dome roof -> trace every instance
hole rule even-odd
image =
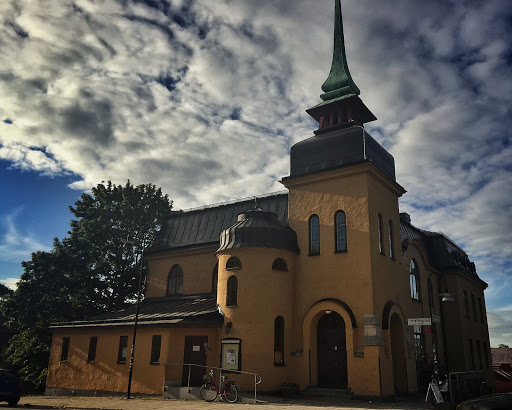
[[[300,253],[298,246],[296,232],[287,225],[279,220],[276,214],[258,209],[246,211],[238,215],[238,219],[236,223],[223,231],[220,236],[220,246],[217,252],[234,248],[260,247],[289,250],[298,254]]]

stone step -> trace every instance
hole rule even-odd
[[[354,393],[349,389],[344,389],[322,388],[309,388],[303,391],[302,390],[302,395],[321,396],[334,396],[351,398],[354,397]]]

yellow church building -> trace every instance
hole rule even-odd
[[[365,131],[364,124],[376,119],[361,99],[348,69],[344,45],[340,0],[336,0],[334,56],[330,75],[322,87],[321,103],[306,111],[320,124],[313,136],[292,146],[290,156],[290,173],[280,181],[287,191],[173,214],[146,255],[148,266],[145,296],[140,307],[131,392],[162,395],[168,386],[200,385],[206,368],[180,366],[185,362],[261,375],[260,391],[274,391],[285,383],[295,383],[302,389],[318,387],[349,390],[360,396],[384,397],[419,391],[431,377],[434,357],[443,372],[480,371],[492,386],[492,370],[484,293],[487,284],[481,280],[464,250],[443,234],[415,228],[408,214],[400,213],[398,200],[406,191],[395,179],[394,158]],[[135,306],[81,321],[52,324],[53,338],[47,382],[47,394],[127,392]],[[234,373],[230,375],[244,391],[253,389],[254,380],[248,375]],[[415,324],[409,319],[432,318],[432,326]],[[452,296],[453,303],[441,303]]]

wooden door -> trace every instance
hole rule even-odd
[[[345,324],[343,318],[338,314],[334,312],[323,316],[319,321],[317,327],[318,373],[318,386],[326,388],[346,388],[348,384],[347,369],[347,358],[346,343]]]
[[[194,364],[206,366],[207,360],[208,338],[207,336],[185,336],[184,364]],[[199,386],[203,384],[203,376],[205,375],[206,369],[203,367],[190,366],[190,386]],[[189,370],[189,366],[183,366],[182,385],[184,386],[188,386]]]

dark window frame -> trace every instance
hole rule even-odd
[[[238,306],[238,279],[235,275],[231,275],[228,279],[227,283],[226,302],[226,307],[234,307]]]
[[[473,316],[473,320],[475,321],[479,320],[477,319],[477,315],[476,304],[475,296],[472,292],[471,297],[472,308]]]
[[[335,253],[340,253],[347,252],[348,248],[347,239],[347,219],[346,212],[342,210],[338,210],[334,216],[335,238]],[[338,219],[340,215],[343,215],[343,223],[339,223]],[[344,246],[340,246],[340,240],[344,240]]]
[[[478,369],[482,369],[483,367],[482,355],[481,348],[481,344],[480,340],[477,340],[476,343],[477,354],[479,362],[479,364]]]
[[[316,213],[310,216],[308,223],[309,233],[309,256],[315,256],[320,254],[320,218]],[[317,239],[314,238],[314,231],[317,231]]]
[[[67,362],[68,360],[69,355],[70,337],[66,337],[68,336],[62,338],[62,346],[61,353],[60,362]]]
[[[168,275],[167,284],[167,289],[166,296],[172,296],[179,295],[183,294],[183,277],[184,275],[182,267],[178,264],[175,264],[171,269]],[[175,280],[176,284],[173,284],[174,289],[171,289],[171,280]]]
[[[378,213],[378,238],[379,252],[381,255],[385,255],[384,247],[383,230],[383,221],[382,214],[380,213]]]
[[[240,260],[238,257],[234,256],[231,256],[226,263],[226,267],[224,268],[227,270],[235,270],[242,269],[242,265]]]
[[[468,318],[469,318],[469,306],[468,295],[466,290],[463,290],[463,300],[465,313],[465,317]]]
[[[153,335],[152,338],[151,350],[150,359],[150,364],[160,364],[161,346],[162,339],[162,335]]]
[[[217,294],[218,284],[218,262],[217,262],[213,270],[212,275],[212,289],[211,293],[213,294]]]
[[[393,231],[393,223],[390,219],[388,222],[389,243],[389,250],[390,254],[389,255],[391,259],[395,260],[394,248]]]
[[[469,339],[469,346],[471,362],[471,370],[475,370],[476,369],[475,362],[475,356],[473,348],[473,343],[472,339]]]
[[[412,300],[421,301],[421,291],[420,274],[417,262],[413,257],[410,262],[409,272],[410,272],[409,278],[410,280],[410,294]]]
[[[285,366],[285,350],[284,345],[285,341],[285,337],[284,332],[285,334],[284,318],[281,316],[277,316],[274,321],[274,366],[278,367],[281,366]]]
[[[481,323],[485,323],[484,315],[483,306],[482,298],[478,297],[479,306],[480,318]]]
[[[415,354],[416,362],[422,363],[426,363],[426,351],[425,336],[423,332],[423,327],[416,324],[413,328],[413,333],[415,349]]]
[[[128,336],[120,336],[119,341],[118,354],[117,363],[120,364],[126,364],[128,349]],[[124,350],[124,357],[123,354],[123,348]]]
[[[282,258],[276,258],[273,262],[272,266],[272,270],[284,271],[288,271],[287,265],[286,261]]]
[[[92,336],[94,337],[90,337],[89,344],[87,363],[94,363],[95,361],[97,349],[98,337],[96,336]]]

